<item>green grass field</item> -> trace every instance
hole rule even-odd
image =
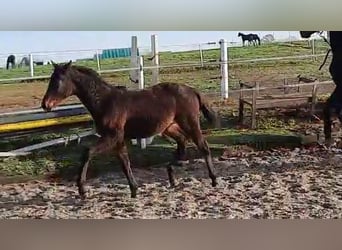
[[[82,140],[80,145],[72,141],[66,148],[64,145],[56,146],[34,151],[32,155],[2,159],[0,161],[0,175],[13,176],[39,176],[49,174],[56,173],[64,178],[73,178],[77,172],[80,161],[82,151],[85,146],[89,146],[94,144],[96,137],[89,137]],[[207,138],[211,148],[213,156],[218,157],[223,153],[224,148],[228,145],[249,145],[257,149],[266,149],[272,146],[278,146],[282,143],[294,147],[300,145],[300,140],[290,132],[285,130],[277,130],[273,128],[256,131],[240,130],[233,129],[217,131],[212,132]],[[173,159],[173,153],[175,149],[175,144],[172,144],[164,139],[156,137],[152,146],[148,146],[146,150],[142,150],[137,146],[129,145],[129,153],[133,166],[146,167],[168,162]],[[11,150],[24,145],[42,142],[77,132],[81,131],[75,128],[70,130],[66,133],[47,133],[28,138],[24,141],[20,139],[1,140],[0,147],[4,150]],[[93,173],[98,174],[116,169],[120,170],[118,161],[113,153],[95,157],[91,168]],[[193,146],[188,149],[188,156],[196,158],[201,157]]]
[[[245,75],[254,74],[250,71],[258,72],[262,71],[264,75],[267,74],[271,75],[278,74],[291,76],[298,73],[309,74],[315,72],[320,61],[315,63],[311,60],[306,59],[274,61],[266,61],[254,63],[241,63],[237,64],[232,62],[239,60],[244,60],[260,58],[281,57],[303,55],[308,55],[312,53],[306,41],[298,41],[289,43],[275,43],[265,44],[255,47],[230,47],[228,54],[230,63],[230,78],[233,86],[238,78]],[[212,74],[214,70],[218,74],[219,66],[191,67],[182,66],[178,67],[163,68],[160,72],[162,79],[168,80],[172,77],[179,81],[179,78],[186,80],[190,78],[186,74],[196,72],[203,78],[203,74]],[[160,52],[160,66],[180,64],[187,64],[200,63],[200,55],[198,50],[194,51],[182,52]],[[130,67],[130,58],[119,58],[117,59],[100,60],[101,70],[118,69]],[[0,69],[0,79],[5,79],[29,76],[29,67],[17,68],[10,70]],[[211,49],[209,50],[203,50],[203,61],[219,60],[220,53],[219,49]],[[51,75],[52,65],[45,66],[35,66],[34,71],[35,76]],[[127,72],[123,72],[110,73],[109,76],[119,82],[127,82]],[[86,66],[97,70],[97,64],[96,60],[79,60],[75,64]],[[321,54],[326,52],[328,46],[322,41],[316,41],[315,54]],[[146,69],[146,83],[150,82],[150,71]],[[145,66],[150,66],[152,61],[144,60]],[[201,79],[195,76],[191,76],[197,81],[201,83]],[[180,76],[176,77],[175,75],[179,75],[185,72],[185,77]],[[276,66],[277,70],[272,69]],[[326,72],[324,70],[324,77]]]

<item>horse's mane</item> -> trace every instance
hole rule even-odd
[[[110,87],[112,87],[112,85],[108,83],[94,70],[90,68],[84,66],[76,65],[72,65],[72,69],[76,70],[81,73],[89,76],[96,79],[96,82],[100,82]]]
[[[76,65],[72,65],[72,68],[84,74],[99,78],[101,78],[99,74],[94,70],[90,68],[84,66]]]
[[[92,77],[96,79],[96,83],[98,81],[102,83],[111,88],[113,88],[121,90],[127,90],[126,86],[117,86],[110,84],[103,79],[96,71],[90,68],[84,66],[76,65],[72,65],[72,69],[76,70],[81,73],[85,74]]]

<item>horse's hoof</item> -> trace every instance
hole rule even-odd
[[[84,187],[82,186],[80,186],[79,189],[79,196],[81,200],[85,200],[86,198],[86,192]]]
[[[218,180],[214,179],[212,181],[212,187],[216,187],[217,185],[217,181]]]
[[[131,191],[131,198],[136,198],[137,195],[136,190],[132,190],[134,191]]]
[[[333,139],[326,139],[325,144],[326,147],[331,147],[334,143]]]
[[[85,192],[84,193],[80,192],[79,193],[79,197],[82,201],[86,200],[87,196]]]
[[[170,189],[176,188],[177,186],[175,181],[171,182],[169,188],[170,186]]]

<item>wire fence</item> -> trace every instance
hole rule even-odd
[[[16,64],[15,68],[7,70],[4,66],[0,70],[0,82],[7,82],[43,79],[48,77],[52,72],[51,60],[58,62],[65,62],[72,60],[76,64],[89,67],[101,73],[109,73],[129,71],[133,69],[130,68],[131,62],[130,57],[110,58],[102,58],[101,55],[106,49],[91,49],[89,50],[48,51],[25,53],[16,53]],[[169,68],[200,67],[219,66],[220,54],[218,42],[211,41],[205,43],[189,44],[167,45],[159,46],[160,58],[159,68]],[[241,59],[241,54],[234,51],[235,46],[228,43],[229,50],[228,59],[230,65],[237,64],[262,62],[280,60],[297,60],[311,58],[315,59],[324,56],[325,48],[321,44],[317,42],[313,45],[317,47],[316,49],[311,49],[308,43],[308,54],[303,55],[303,53],[296,45],[294,40],[292,49],[290,49],[291,56],[287,47],[283,54],[279,49],[276,56],[255,53]],[[146,46],[144,47],[139,47],[139,53],[148,59],[151,55],[151,48]],[[7,58],[8,55],[1,54],[0,57],[0,65],[5,65]],[[145,60],[145,70],[152,66],[150,60]],[[281,46],[289,47],[292,43],[278,43]]]
[[[112,83],[114,78],[117,85],[124,85],[129,88],[141,88],[145,86],[149,86],[155,83],[154,74],[158,69],[158,77],[159,81],[169,81],[186,83],[200,89],[207,94],[215,96],[222,95],[223,91],[222,86],[222,77],[223,79],[222,66],[228,63],[223,59],[221,47],[219,42],[208,42],[206,43],[158,46],[158,53],[151,48],[147,47],[139,47],[139,55],[145,59],[139,64],[132,64],[132,55],[126,57],[112,58],[103,58],[101,54],[103,50],[62,51],[56,52],[40,52],[25,54],[21,54],[20,56],[29,58],[29,62],[9,70],[4,69],[0,69],[0,83],[30,80],[49,79],[52,69],[51,60],[58,62],[65,62],[69,60],[73,60],[75,64],[89,67],[95,70]],[[229,46],[228,53],[228,62],[229,66],[241,64],[252,64],[270,62],[304,60],[310,59],[314,60],[325,55],[324,54],[326,47],[322,46],[312,49],[303,43],[299,44],[293,41],[293,43],[279,44],[277,53],[262,54],[260,50],[256,46],[253,54],[245,55],[242,58],[236,55],[249,51],[243,48],[238,53],[233,46]],[[313,85],[313,83],[304,84],[291,84],[287,87],[305,86]],[[265,87],[259,87],[259,90],[274,89],[279,88],[276,86],[269,86]],[[241,91],[241,90],[229,90],[230,94],[235,94]],[[306,54],[297,48],[306,46]],[[132,72],[136,72],[137,78],[132,77]],[[158,55],[158,62],[156,63],[155,55]],[[253,89],[247,89],[242,91],[253,91]],[[133,81],[138,80],[139,85]],[[2,61],[5,58],[0,55]],[[323,82],[322,84],[328,84],[328,82]]]
[[[138,47],[139,55],[143,55],[143,76],[144,86],[149,86],[155,83],[154,76],[155,69],[158,71],[158,81],[165,81],[186,83],[199,89],[209,95],[216,96],[222,95],[222,66],[224,63],[221,59],[220,43],[211,41],[206,43],[190,44],[168,45],[158,46],[158,64],[156,65],[152,47]],[[317,61],[318,58],[323,57],[327,47],[322,42],[314,44],[317,46],[313,54],[309,45],[302,41],[294,41],[290,43],[276,43],[266,55],[263,46],[252,47],[254,49],[242,48],[237,48],[228,44],[229,86],[229,93],[235,93],[241,76],[237,75],[234,66],[248,66],[242,70],[250,71],[252,70],[261,75],[265,73],[256,68],[257,65],[269,63],[268,67],[274,67],[276,62],[289,62],[290,65],[296,61],[312,59]],[[35,57],[42,61],[42,58],[52,58],[57,62],[65,62],[73,58],[74,64],[90,67],[100,73],[104,79],[117,85],[123,85],[130,89],[136,89],[139,87],[137,83],[132,81],[132,72],[138,72],[140,69],[140,65],[132,65],[132,56],[113,58],[104,58],[100,56],[104,49],[93,50],[42,52],[30,53],[32,60],[36,62]],[[50,78],[52,70],[52,64],[40,65],[34,64],[32,72],[30,65],[8,70],[0,69],[0,83],[7,83],[31,80],[41,80]],[[29,84],[24,87],[29,90]],[[36,96],[41,96],[40,91]],[[30,109],[35,106],[29,106]]]

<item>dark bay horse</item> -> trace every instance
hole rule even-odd
[[[19,64],[18,65],[19,67],[28,66],[30,65],[30,60],[28,56],[24,56],[21,60]]]
[[[145,138],[159,134],[172,138],[177,142],[177,146],[175,163],[179,160],[184,160],[186,156],[185,147],[186,142],[189,138],[196,144],[205,161],[213,187],[217,185],[216,177],[208,144],[202,134],[199,121],[201,111],[207,120],[213,123],[217,121],[218,116],[209,106],[204,97],[195,89],[183,84],[171,83],[160,83],[143,90],[135,91],[113,86],[105,82],[94,70],[81,66],[71,65],[71,61],[65,64],[53,64],[54,68],[49,84],[41,105],[44,110],[49,111],[67,97],[76,95],[89,111],[93,118],[97,132],[101,136],[95,145],[86,149],[82,156],[82,161],[77,182],[80,197],[84,200],[86,191],[84,186],[89,162],[95,155],[112,151],[116,153],[128,182],[132,198],[136,197],[137,185],[130,166],[130,162],[125,141],[134,138]],[[167,168],[168,177],[171,186],[175,186],[175,181],[171,164]]]
[[[260,37],[256,34],[252,34],[253,38],[253,43],[254,41],[255,45],[260,45],[261,41],[260,43]]]
[[[9,69],[9,65],[11,64],[11,68],[14,68],[15,66],[15,56],[13,55],[9,55],[7,59],[6,66],[7,71]]]
[[[330,117],[334,114],[337,114],[338,118],[342,123],[342,31],[329,31],[330,39],[330,44],[332,55],[332,59],[329,67],[329,71],[336,86],[334,90],[330,96],[327,100],[323,111],[324,123],[324,130],[325,138],[328,145],[332,142],[331,129],[332,122]],[[309,38],[313,34],[320,31],[300,31],[301,37],[305,38]]]
[[[244,34],[240,32],[238,33],[238,37],[241,37],[242,39],[243,46],[245,46],[245,41],[248,41],[248,44],[253,44],[254,46],[258,44],[259,46],[260,44],[260,39],[258,35],[256,34],[251,34],[253,33],[248,34]]]

